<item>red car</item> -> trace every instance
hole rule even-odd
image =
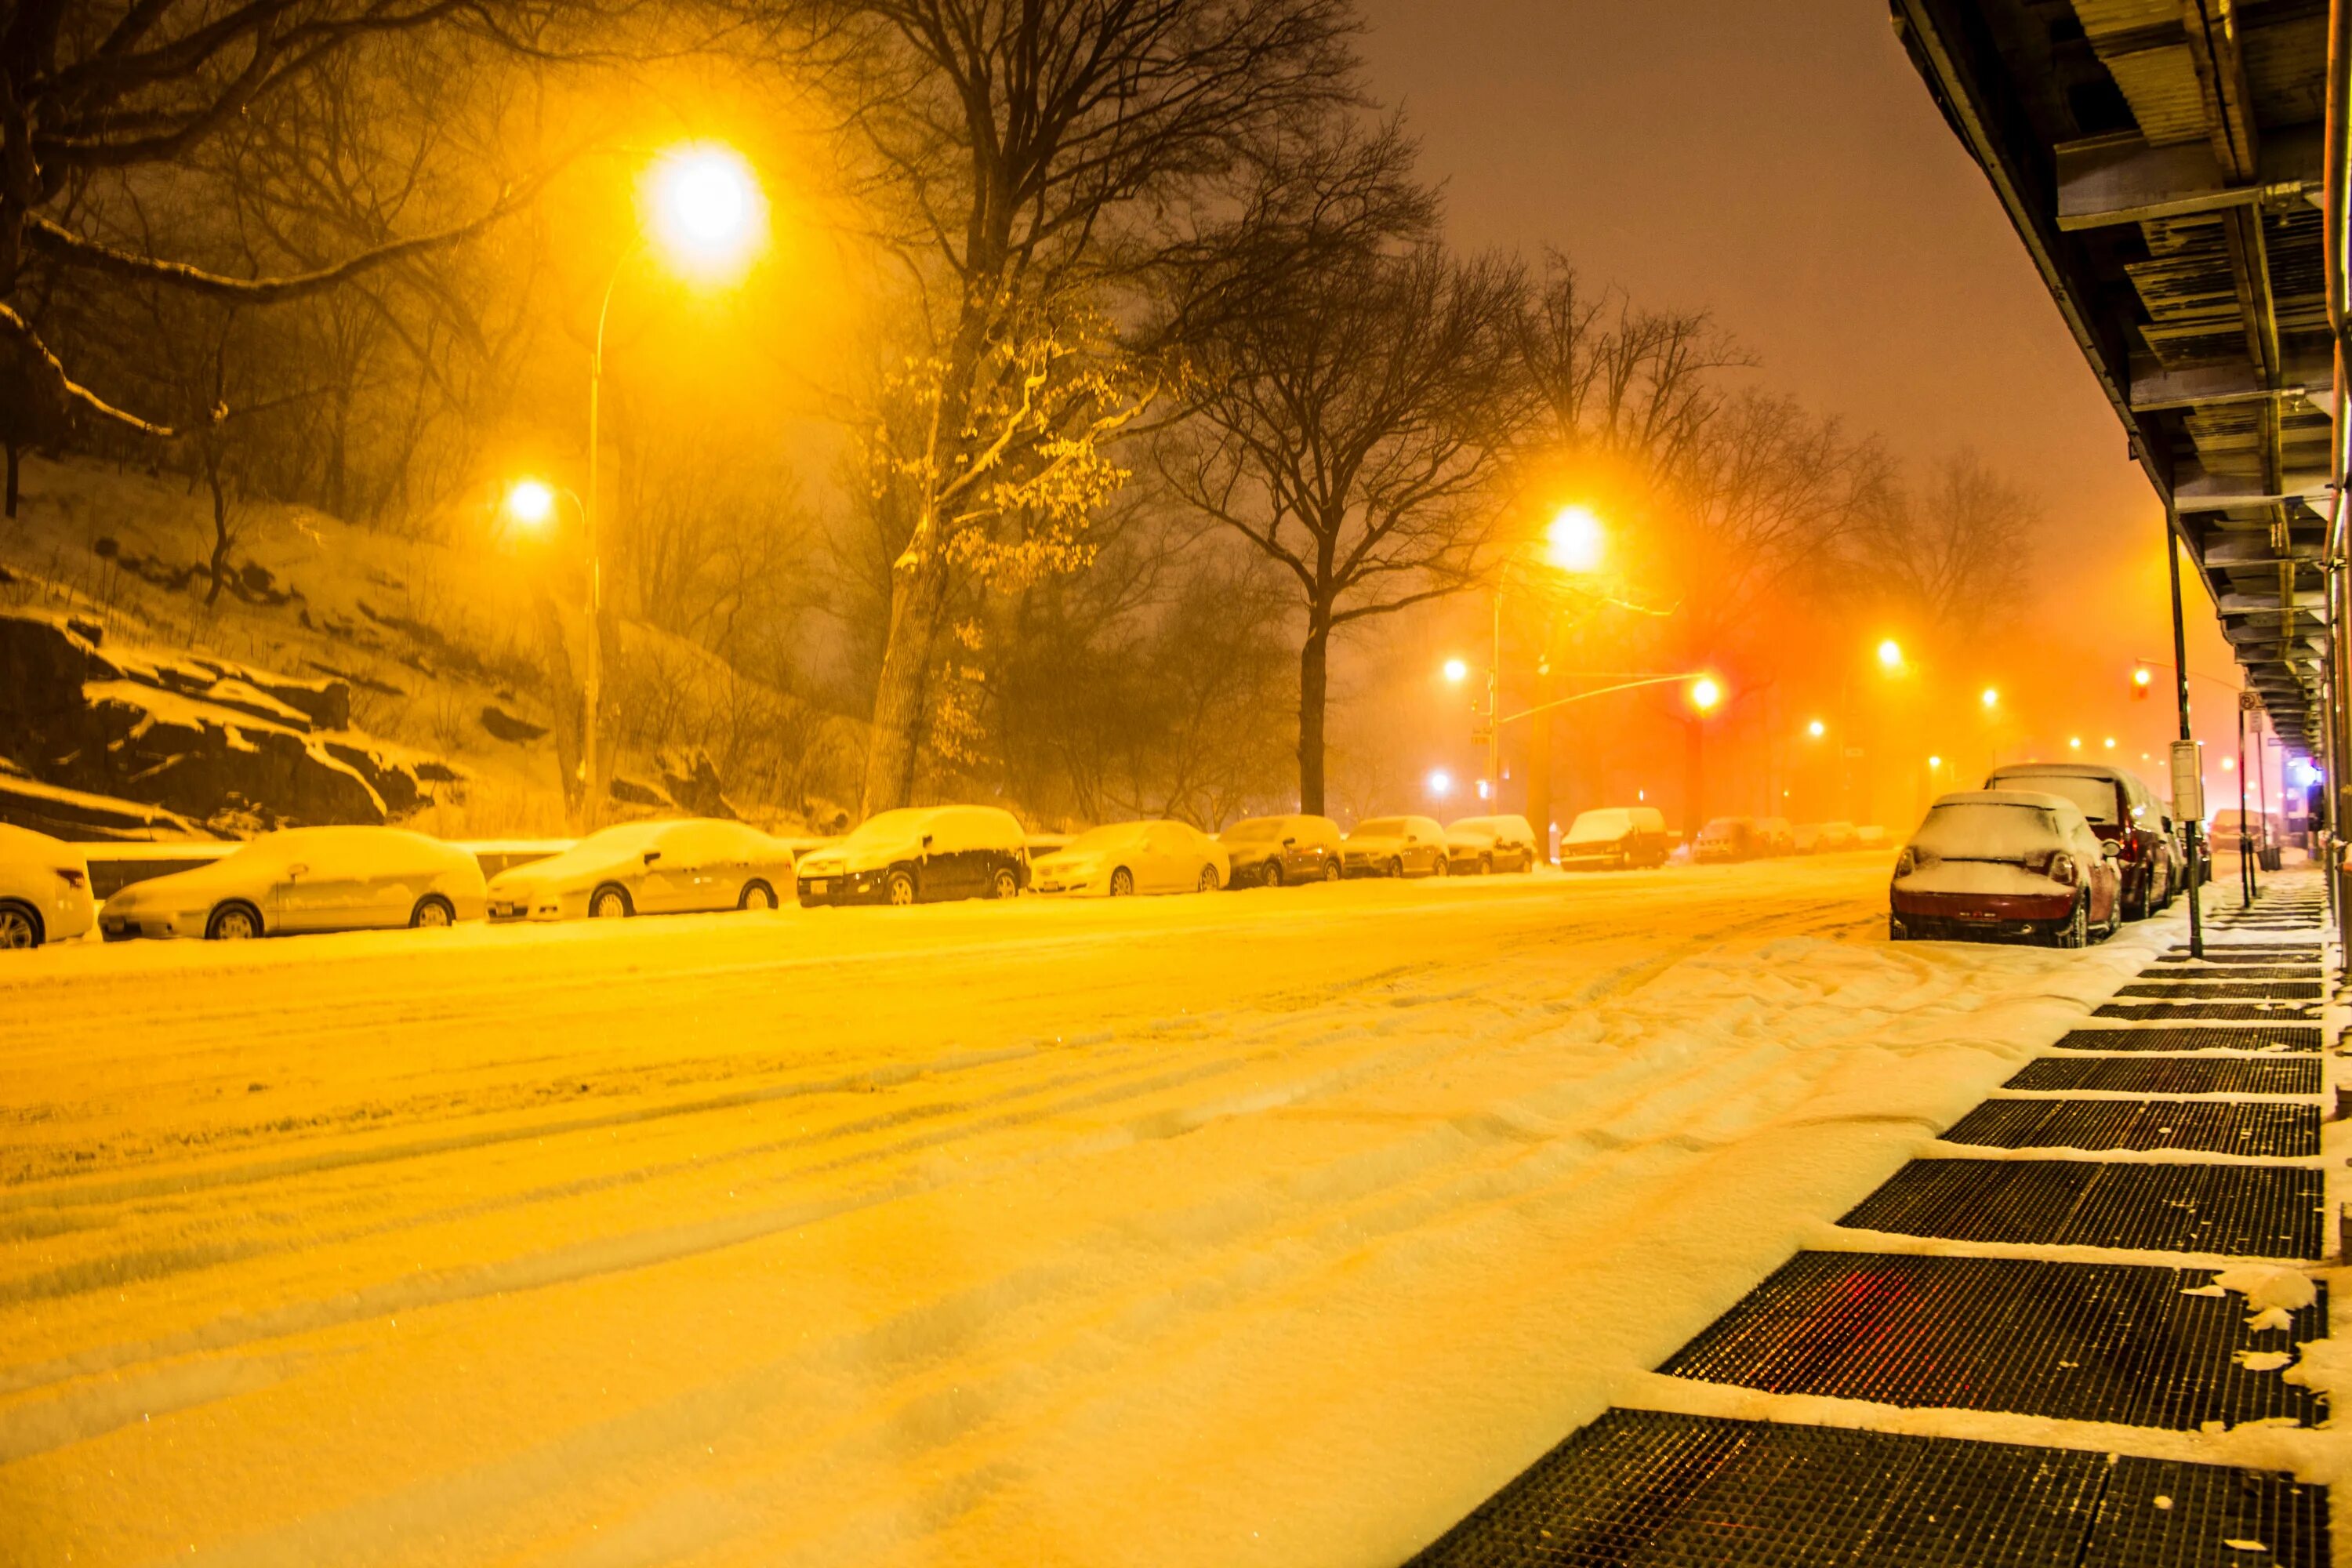
[[[2122,845],[2099,838],[2079,807],[2063,796],[2018,789],[1949,794],[1937,800],[1898,858],[1890,889],[1890,939],[2035,939],[2052,946],[2079,948],[2118,929],[2123,914]]]

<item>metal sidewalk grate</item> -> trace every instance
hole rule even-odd
[[[2271,967],[2240,964],[2216,969],[2195,964],[2165,963],[2144,970],[2137,978],[2140,980],[2189,981],[2306,980],[2311,978],[2315,966],[2299,964]]]
[[[2317,1052],[2321,1046],[2321,1029],[2315,1026],[2275,1025],[2249,1027],[2149,1026],[2132,1028],[2090,1028],[2072,1030],[2058,1041],[2054,1048],[2081,1051],[2186,1051],[2218,1049],[2265,1052],[2287,1051]]]
[[[1412,1561],[1412,1568],[1807,1568],[1868,1563],[1922,1568],[1982,1568],[1997,1563],[2079,1568],[2179,1568],[2238,1563],[2244,1568],[2318,1568],[2326,1562],[2327,1492],[2283,1474],[2039,1447],[1612,1409],[1552,1450]],[[2260,1541],[2263,1553],[2231,1551],[2230,1541]]]
[[[2202,962],[2231,963],[2272,963],[2297,960],[2318,963],[2322,955],[2316,945],[2294,944],[2286,945],[2246,942],[2225,945],[2209,945]],[[2168,949],[2166,958],[2185,960],[2191,958],[2191,949],[2185,944]]]
[[[2309,1426],[2326,1414],[2318,1395],[2273,1372],[2252,1372],[2233,1358],[2239,1351],[2282,1350],[2326,1333],[2326,1299],[2295,1314],[2292,1330],[2250,1333],[2243,1297],[2186,1295],[2210,1283],[2210,1270],[1989,1258],[1801,1252],[1660,1368],[1672,1375],[1767,1390],[1916,1406],[1956,1407],[2185,1430],[2216,1420],[2232,1424],[2284,1417]]]
[[[2318,1000],[2323,991],[2317,980],[2235,979],[2199,979],[2141,981],[2123,985],[2115,994],[2128,997],[2175,998],[2188,1000],[2255,999],[2278,1000]]]
[[[2050,1100],[1995,1100],[1985,1102],[1942,1136],[1948,1142],[2010,1148],[2059,1148],[2086,1150],[2190,1150],[2272,1158],[2315,1156],[2320,1152],[2320,1110],[2316,1105],[2179,1100],[2127,1101]]]
[[[2092,1016],[2156,1022],[2185,1020],[2263,1022],[2291,1019],[2317,1019],[2320,1016],[2316,1004],[2286,1002],[2271,1003],[2193,1002],[2109,1003],[2096,1008]]]
[[[2316,1096],[2322,1092],[2321,1064],[2315,1060],[2204,1057],[2179,1058],[2047,1057],[2031,1061],[2003,1087],[2021,1091],[2078,1089],[2166,1095],[2216,1093]]]
[[[1968,1241],[2088,1246],[2111,1248],[2310,1259],[2323,1256],[2325,1172],[2299,1166],[2201,1163],[2151,1164],[2088,1161],[1950,1158],[1914,1161],[1840,1219],[1847,1227]]]

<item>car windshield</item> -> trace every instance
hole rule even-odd
[[[1739,831],[1745,825],[1742,819],[1726,818],[1717,818],[1707,823],[1702,830],[1703,836],[1728,837]]]
[[[1570,843],[1620,837],[1631,830],[1630,815],[1622,810],[1604,810],[1584,813],[1576,819],[1569,835]]]
[[[1933,807],[1912,839],[1914,847],[1948,858],[2017,859],[2050,847],[2063,837],[2058,814],[2045,807],[2017,804],[1955,803]]]
[[[1402,818],[1380,818],[1367,821],[1359,825],[1355,830],[1355,837],[1382,837],[1402,835],[1406,829],[1406,820]]]
[[[2004,778],[2000,786],[2058,795],[2074,804],[2088,821],[2095,824],[2116,824],[2118,820],[2118,786],[2111,780],[2091,776],[2054,774],[2021,774]]]
[[[856,849],[906,842],[919,836],[934,814],[926,808],[902,808],[881,813],[862,824],[842,841],[843,849]]]
[[[1228,842],[1270,841],[1285,836],[1291,831],[1288,818],[1276,817],[1244,820],[1223,830],[1220,837]]]
[[[667,824],[657,822],[639,822],[614,826],[593,834],[574,847],[576,851],[597,853],[634,853],[650,847]]]
[[[1079,835],[1064,847],[1062,853],[1078,854],[1101,851],[1131,844],[1140,837],[1145,825],[1139,823],[1127,823],[1096,827]]]

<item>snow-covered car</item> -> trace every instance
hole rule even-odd
[[[1604,869],[1654,868],[1665,866],[1670,853],[1664,820],[1658,808],[1639,806],[1594,809],[1580,813],[1560,844],[1559,863],[1563,869]]]
[[[2118,868],[2124,881],[2123,915],[2127,920],[2145,919],[2168,906],[2185,881],[2179,869],[2186,863],[2167,822],[2166,806],[2136,773],[2104,763],[2015,763],[1997,768],[1986,781],[1987,789],[2021,789],[2055,794],[2074,802],[2100,838],[2120,844]]]
[[[1859,843],[1858,828],[1850,821],[1833,821],[1819,825],[1811,852],[1820,854],[1844,852],[1856,848]]]
[[[1305,813],[1242,820],[1219,833],[1218,841],[1228,852],[1230,869],[1227,886],[1235,889],[1339,879],[1342,874],[1343,838],[1338,825],[1328,817]]]
[[[1748,860],[1761,853],[1755,819],[1744,816],[1727,816],[1711,819],[1702,828],[1694,845],[1692,859],[1697,863],[1725,863]]]
[[[485,917],[488,890],[478,862],[469,851],[415,832],[379,826],[321,826],[269,832],[206,866],[131,884],[107,900],[99,921],[104,939],[201,937],[213,940],[236,940],[298,933],[404,927],[439,927]]]
[[[1374,818],[1359,824],[1343,842],[1342,874],[1356,877],[1444,876],[1449,871],[1446,830],[1434,820],[1423,816]]]
[[[1781,857],[1795,853],[1795,830],[1787,817],[1772,816],[1757,820],[1756,827],[1757,854],[1766,857]]]
[[[1078,835],[1056,851],[1032,860],[1030,888],[1040,894],[1120,896],[1217,890],[1226,880],[1227,853],[1216,841],[1189,825],[1170,819],[1107,825]]]
[[[789,846],[745,824],[719,818],[623,823],[597,831],[559,854],[501,872],[488,884],[488,915],[493,921],[554,921],[679,912],[774,909],[780,900],[777,889],[793,886],[793,857]]]
[[[2111,935],[2122,919],[2122,878],[2116,863],[2121,846],[2100,838],[2077,805],[2065,796],[2020,789],[1954,793],[1938,798],[1898,857],[1890,886],[1890,938],[2036,938],[2054,946],[2084,947],[2094,930]]]
[[[989,806],[945,805],[901,808],[877,814],[838,842],[806,851],[796,867],[797,896],[801,905],[888,904],[900,905],[974,898],[1012,899],[1031,881],[1025,831],[1010,812]]]
[[[1532,870],[1539,857],[1536,832],[1525,817],[1517,816],[1490,816],[1456,820],[1445,829],[1452,871],[1487,874]]]
[[[93,903],[87,859],[80,847],[26,828],[0,823],[0,950],[34,948],[47,942],[71,940],[86,934],[93,921]]]

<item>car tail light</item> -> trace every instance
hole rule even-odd
[[[55,873],[69,886],[79,890],[85,883],[85,874],[79,870],[59,868]]]
[[[1900,854],[1895,868],[1895,875],[1897,879],[1911,875],[1918,868],[1918,859],[1913,848],[1906,847]]]

